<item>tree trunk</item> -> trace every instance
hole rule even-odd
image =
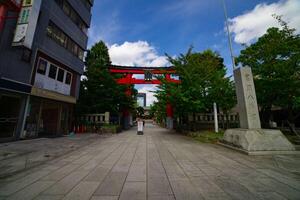
[[[261,123],[263,128],[269,128],[270,126],[270,124],[269,123],[272,115],[271,110],[271,106],[267,106],[267,107],[262,108],[261,113]]]

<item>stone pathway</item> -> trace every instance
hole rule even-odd
[[[18,172],[26,170],[44,163],[50,160],[52,160],[65,154],[70,152],[75,151],[84,146],[99,138],[99,135],[95,134],[79,134],[71,136],[54,138],[41,138],[29,140],[11,142],[7,143],[0,143],[0,179],[7,176],[12,175]],[[101,135],[100,137],[108,137],[105,135]]]
[[[142,199],[157,200],[180,199],[184,200],[193,199],[261,199],[300,199],[300,155],[256,156],[248,156],[223,147],[218,145],[197,143],[189,138],[168,131],[150,124],[146,124],[145,135],[136,135],[136,130],[133,129],[105,139],[95,139],[88,145],[30,170],[1,180],[0,185],[0,199],[59,199],[82,200],[86,199],[99,200],[127,200]]]

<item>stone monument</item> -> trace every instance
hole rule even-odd
[[[222,144],[231,147],[236,148],[245,152],[250,155],[260,155],[276,153],[289,153],[295,150],[295,148],[285,137],[280,130],[266,129],[261,129],[261,126],[257,102],[255,88],[253,80],[252,72],[250,67],[241,67],[234,70],[234,75],[238,105],[239,116],[240,122],[240,129],[229,129],[225,131],[223,139]]]

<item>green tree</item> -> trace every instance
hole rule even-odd
[[[133,107],[133,98],[125,95],[126,86],[118,85],[115,80],[116,77],[110,74],[108,67],[111,63],[110,58],[108,53],[108,49],[103,41],[101,41],[92,46],[92,48],[88,51],[86,59],[86,68],[84,73],[85,77],[81,82],[80,94],[77,106],[77,110],[78,114],[91,113],[97,113],[110,112],[113,114],[119,113],[122,109],[129,108]],[[136,93],[130,85],[133,94]]]
[[[267,127],[271,116],[271,110],[272,106],[278,106],[288,111],[288,120],[292,122],[296,119],[297,115],[295,111],[299,108],[300,98],[300,39],[299,35],[295,34],[295,30],[288,27],[287,23],[282,20],[280,16],[276,16],[283,29],[275,28],[269,28],[265,34],[254,43],[242,50],[240,55],[236,61],[244,66],[250,66],[253,72],[258,102],[261,109],[262,119],[263,124]]]
[[[175,117],[180,117],[180,123],[184,123],[189,113],[211,112],[213,102],[216,102],[222,110],[226,112],[235,105],[235,97],[233,85],[229,78],[225,77],[226,73],[226,69],[223,63],[223,59],[215,52],[208,50],[198,53],[193,53],[191,47],[185,55],[181,55],[175,59],[168,56],[170,62],[174,65],[175,69],[181,80],[181,84],[168,83],[164,80],[162,80],[163,84],[159,86],[159,90],[156,92],[156,96],[159,101],[159,104],[165,104],[170,101],[175,111]]]

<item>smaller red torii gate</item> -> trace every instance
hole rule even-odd
[[[123,75],[122,77],[116,80],[118,84],[130,85],[135,84],[162,84],[161,81],[157,79],[153,79],[153,74],[158,75],[165,75],[165,79],[167,82],[180,84],[182,82],[179,80],[175,79],[171,77],[172,74],[176,74],[175,68],[171,67],[134,67],[126,66],[110,65],[109,68],[110,73],[119,74]],[[167,128],[173,129],[173,109],[170,103],[167,103],[166,108],[167,118],[166,120]],[[139,79],[132,76],[135,74],[143,74],[145,75],[144,79]],[[124,110],[123,114],[125,118],[129,116],[129,112]],[[131,91],[127,89],[126,93],[127,95],[131,95]]]

